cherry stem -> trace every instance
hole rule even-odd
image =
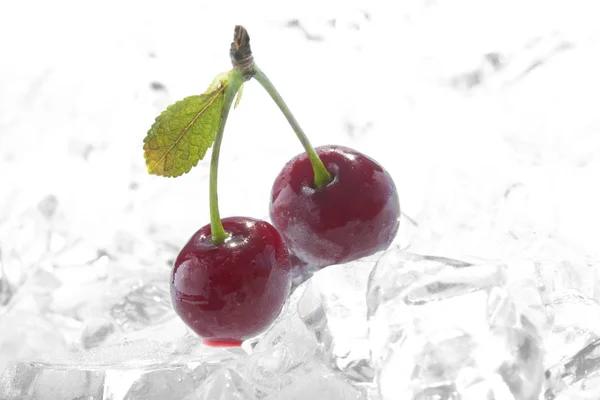
[[[250,45],[250,38],[246,29],[242,26],[236,25],[234,32],[234,38],[230,48],[230,56],[234,69],[240,73],[245,82],[254,77],[265,89],[278,106],[292,127],[305,150],[308,156],[312,166],[314,174],[314,184],[316,188],[322,188],[331,182],[333,178],[324,165],[322,161],[318,156],[299,124],[274,86],[268,78],[255,64]]]
[[[238,72],[232,71],[228,85],[225,90],[224,99],[224,103],[217,133],[216,133],[211,156],[210,170],[209,189],[210,218],[212,242],[217,244],[222,243],[230,236],[225,230],[221,221],[218,203],[217,181],[220,150],[223,137],[224,130],[230,109],[236,94],[242,83],[242,79]]]
[[[314,173],[314,184],[316,188],[322,188],[331,182],[333,178],[326,168],[309,141],[307,137],[281,96],[278,92],[275,87],[265,74],[255,65],[254,68],[254,77],[265,89],[280,109],[288,121],[305,150],[311,163]]]

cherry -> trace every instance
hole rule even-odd
[[[291,282],[289,257],[287,249],[280,235],[274,227],[267,222],[244,217],[230,217],[222,220],[225,231],[231,236],[222,243],[213,244],[210,225],[206,225],[196,232],[182,249],[175,262],[171,279],[171,293],[173,306],[177,314],[194,332],[200,336],[205,344],[216,346],[238,346],[244,340],[260,333],[273,322],[278,315],[289,293]]]
[[[275,180],[271,193],[270,214],[272,222],[282,235],[291,251],[300,259],[319,267],[351,261],[385,249],[391,244],[398,230],[400,209],[396,187],[390,175],[380,164],[365,155],[347,147],[330,145],[314,148],[317,154],[333,177],[331,182],[320,188],[315,188],[313,168],[307,153],[302,153],[288,162]]]
[[[343,146],[324,146],[315,150],[280,94],[264,72],[254,65],[251,76],[258,81],[277,105],[294,131],[305,152],[288,162],[280,173],[272,187],[270,209],[271,220],[284,238],[291,252],[301,260],[315,267],[320,267],[351,261],[385,249],[391,244],[398,230],[400,209],[397,191],[392,179],[382,166],[365,155]]]
[[[235,97],[239,98],[243,83],[252,78],[255,66],[249,46],[249,38],[244,28],[237,25],[230,51],[233,69],[217,76],[203,95],[188,97],[172,105],[157,117],[144,142],[144,152],[149,173],[172,177],[179,176],[193,168],[212,144],[209,184],[210,223],[197,231],[180,252],[173,267],[170,284],[173,308],[179,316],[208,346],[238,346],[245,340],[265,330],[277,317],[290,291],[292,276],[288,250],[281,236],[275,228],[267,222],[245,217],[234,217],[221,219],[218,204],[218,170],[220,150],[227,118]]]

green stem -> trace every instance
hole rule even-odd
[[[322,188],[331,182],[333,178],[326,168],[310,143],[304,132],[291,112],[281,96],[266,75],[254,64],[254,77],[266,90],[285,116],[305,150],[311,163],[314,173],[314,184],[316,188]]]
[[[211,155],[209,189],[210,219],[211,228],[212,242],[217,244],[222,243],[230,236],[225,230],[221,221],[218,203],[217,180],[220,149],[223,137],[224,130],[231,106],[237,92],[242,83],[242,79],[235,70],[231,75],[229,83],[225,90],[224,98],[224,102],[219,125],[215,138]]]

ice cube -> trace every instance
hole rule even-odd
[[[370,276],[368,299],[373,360],[378,369],[377,381],[382,399],[478,398],[526,400],[536,398],[541,388],[543,377],[543,354],[539,335],[535,327],[518,309],[507,288],[506,266],[493,264],[471,264],[457,260],[416,255],[393,251],[380,260]]]
[[[258,400],[255,389],[247,382],[234,370],[227,368],[223,368],[218,370],[209,376],[196,391],[194,394],[187,397],[183,400]]]
[[[164,269],[143,268],[137,264],[125,265],[118,261],[111,260],[108,256],[102,254],[99,258],[90,263],[82,265],[62,266],[54,269],[54,275],[60,279],[61,285],[52,292],[52,296],[48,305],[52,311],[58,313],[82,320],[93,317],[100,318],[111,318],[120,329],[127,332],[160,323],[174,314],[172,310],[170,296],[168,291],[169,271]]]
[[[317,339],[327,365],[336,370],[342,371],[344,376],[358,382],[372,382],[374,373],[370,365],[370,349],[368,337],[367,309],[366,296],[368,279],[375,262],[359,260],[345,264],[329,266],[314,274],[308,282],[305,290],[299,302],[299,315],[308,328],[312,331]]]
[[[399,298],[402,292],[422,276],[427,275],[433,275],[451,266],[464,267],[471,265],[467,262],[434,256],[422,256],[410,253],[405,253],[398,248],[394,248],[387,251],[372,271],[369,278],[367,296],[369,327],[369,335],[371,343],[372,360],[378,364],[383,356],[382,352],[388,342],[397,336],[397,329],[405,324],[410,317],[410,313],[400,313],[396,306],[396,302],[401,302],[400,309],[405,309],[405,305]]]
[[[208,365],[197,362],[179,364],[165,362],[165,366],[154,366],[143,368],[123,368],[117,364],[103,369],[72,365],[58,365],[35,363],[21,363],[10,365],[0,380],[0,395],[3,400],[21,399],[26,394],[37,400],[76,399],[100,399],[108,398],[116,400],[180,400],[194,392],[212,371],[218,368],[218,364]]]
[[[102,371],[97,371],[81,369],[54,369],[44,365],[35,366],[39,372],[36,376],[35,380],[30,388],[33,397],[37,400],[66,399],[87,398],[85,397],[101,398],[104,380],[104,375]]]
[[[49,356],[47,361],[31,362],[18,362],[10,364],[0,379],[0,398],[10,400],[29,395],[37,400],[90,398],[99,400],[105,398],[116,400],[180,400],[194,392],[215,371],[239,359],[244,353],[223,349],[209,348],[200,344],[198,337],[191,341],[188,337],[170,342],[142,339],[111,346],[98,347],[88,351]]]
[[[171,304],[171,299],[168,286],[168,281],[158,283],[147,283],[135,288],[125,295],[123,299],[112,307],[110,312],[112,317],[119,326],[126,331],[134,330],[138,330],[150,325],[154,325],[173,315],[173,310]]]
[[[548,305],[547,310],[551,317],[552,325],[545,339],[545,345],[550,350],[546,356],[545,365],[554,365],[566,358],[572,356],[600,337],[600,304],[595,300],[578,291],[572,290],[557,298]]]
[[[39,314],[49,312],[51,312],[52,295],[61,285],[61,281],[57,278],[51,265],[46,264],[42,264],[30,270],[28,278],[16,292],[11,301],[9,308],[14,312],[19,311]]]
[[[355,387],[341,377],[337,374],[327,369],[324,365],[316,363],[308,363],[302,367],[290,372],[293,377],[290,384],[280,390],[266,397],[264,400],[299,400],[316,399],[339,400],[366,400],[366,395],[365,391]]]
[[[105,371],[104,392],[104,398],[109,398],[117,400],[161,400],[165,399],[180,400],[193,393],[204,381],[214,369],[218,368],[218,365],[207,365],[199,363],[191,362],[184,364],[175,364],[155,367],[151,369],[129,370],[110,369]]]
[[[46,255],[49,249],[49,240],[52,230],[50,222],[37,209],[28,209],[20,215],[15,216],[0,226],[0,246],[2,253],[2,263],[4,278],[14,287],[18,287],[25,281],[30,270],[35,268],[43,259]]]
[[[100,255],[97,259],[87,264],[62,266],[54,269],[54,275],[60,279],[60,285],[52,292],[52,296],[45,304],[53,312],[86,322],[86,331],[81,332],[81,343],[85,349],[97,344],[98,334],[114,334],[118,342],[120,336],[162,324],[174,318],[175,314],[172,308],[169,290],[169,269],[145,268],[137,264],[126,265],[105,255]],[[99,320],[111,321],[100,331],[90,325]],[[97,337],[88,342],[91,336]]]
[[[38,400],[74,399],[83,398],[102,399],[104,379],[104,371],[64,368],[38,363],[16,363],[9,366],[0,380],[0,398],[8,400],[19,400],[28,395],[33,399]]]
[[[16,363],[14,364],[10,364],[6,369],[2,368],[4,371],[0,379],[0,394],[4,400],[12,400],[29,399],[30,388],[36,376],[36,369],[35,365],[24,363]]]
[[[151,268],[170,268],[176,258],[182,244],[176,239],[169,236],[167,232],[162,231],[152,232],[152,237],[142,231],[141,226],[131,227],[129,231],[119,230],[115,233],[112,242],[107,245],[107,253],[113,257],[120,260],[129,262],[138,263]]]
[[[0,372],[4,370],[9,363],[18,359],[34,358],[40,355],[48,353],[50,350],[54,353],[60,353],[67,350],[67,344],[65,339],[64,332],[49,320],[34,314],[23,312],[8,312],[0,317]]]
[[[566,359],[562,362],[550,368],[546,372],[546,390],[544,396],[544,400],[550,400],[559,399],[563,400],[570,399],[597,399],[600,392],[600,339],[597,339],[573,356]]]
[[[588,296],[600,300],[600,291],[597,268],[598,262],[592,257],[575,248],[567,243],[556,239],[540,239],[528,251],[535,262],[539,285],[543,285],[551,299],[561,296],[571,289],[579,290]]]
[[[242,374],[250,383],[263,392],[267,394],[278,391],[292,382],[293,378],[290,372],[309,362],[315,362],[319,349],[318,344],[313,334],[306,326],[300,318],[298,309],[299,301],[309,282],[305,282],[296,289],[288,299],[278,319],[270,326],[268,330],[259,337],[250,356],[244,364]]]
[[[600,305],[597,300],[598,287],[597,272],[594,259],[580,252],[576,248],[561,240],[543,237],[536,239],[520,257],[528,256],[530,261],[522,262],[519,268],[513,268],[511,272],[528,270],[527,274],[533,275],[540,299],[548,319],[548,323],[543,330],[545,346],[548,350],[545,357],[545,365],[550,366],[560,363],[566,358],[572,357],[579,351],[600,337]],[[533,273],[529,272],[531,264],[534,268]],[[522,283],[525,277],[521,277]]]
[[[510,297],[521,313],[526,316],[528,320],[532,322],[540,333],[544,334],[548,332],[550,328],[550,321],[548,315],[548,309],[549,301],[543,288],[539,282],[537,272],[536,263],[530,259],[519,257],[506,259],[507,271],[507,289],[510,294]]]

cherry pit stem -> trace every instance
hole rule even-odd
[[[209,189],[210,218],[212,243],[223,243],[229,236],[225,230],[221,221],[218,203],[217,181],[220,150],[223,137],[224,130],[230,109],[236,94],[244,80],[238,71],[234,70],[231,75],[229,83],[225,89],[224,100],[224,104],[217,133],[216,133],[211,156],[210,170]]]
[[[255,73],[254,77],[264,88],[278,106],[288,121],[305,150],[311,163],[314,174],[314,184],[316,188],[322,188],[331,182],[333,178],[326,168],[322,161],[318,156],[304,132],[279,93],[265,74],[255,65],[254,68]]]

